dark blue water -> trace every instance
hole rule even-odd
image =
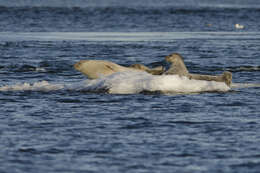
[[[179,172],[187,173],[202,172],[232,172],[237,173],[260,172],[260,110],[259,106],[260,90],[260,36],[259,27],[260,9],[258,1],[219,1],[211,3],[204,1],[160,1],[126,2],[108,1],[100,3],[89,1],[78,1],[74,5],[68,0],[63,4],[59,1],[49,1],[36,3],[32,1],[8,2],[0,1],[0,64],[0,172],[6,173],[35,172]],[[219,74],[226,70],[231,71],[233,75],[233,86],[226,92],[203,92],[182,94],[176,93],[164,94],[160,92],[134,92],[130,94],[112,94],[106,91],[91,90],[83,83],[89,80],[79,72],[73,69],[73,64],[82,59],[104,59],[126,66],[136,63],[141,63],[151,67],[165,64],[164,57],[173,52],[181,53],[190,72],[208,74]],[[236,23],[244,26],[243,30],[236,28]],[[129,85],[138,86],[129,81]]]

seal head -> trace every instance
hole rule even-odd
[[[170,68],[163,74],[167,74],[165,75],[173,74],[183,76],[185,76],[189,74],[188,70],[185,64],[184,63],[183,59],[181,55],[177,53],[172,53],[174,54],[169,54],[171,55],[166,56],[165,61],[171,64]]]

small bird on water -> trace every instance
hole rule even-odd
[[[235,24],[235,28],[238,29],[244,29],[244,25],[239,24]]]

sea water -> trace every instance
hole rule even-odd
[[[260,158],[258,153],[260,149],[260,119],[259,115],[260,77],[260,61],[259,2],[255,1],[195,1],[123,1],[63,1],[0,1],[0,134],[0,172],[151,172],[242,172],[259,172]],[[233,73],[233,84],[229,87],[221,82],[198,81],[174,75],[155,76],[142,72],[123,72],[91,81],[73,68],[73,64],[83,59],[108,60],[124,66],[140,63],[150,67],[165,66],[164,56],[177,52],[184,56],[184,61],[191,73],[215,75],[228,71]],[[244,25],[243,29],[235,28],[236,24]]]

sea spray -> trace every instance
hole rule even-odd
[[[139,93],[143,91],[147,91],[152,92],[159,91],[163,93],[167,92],[168,93],[183,93],[206,92],[212,92],[216,91],[225,92],[231,89],[224,83],[212,81],[192,80],[185,77],[181,77],[177,75],[153,75],[143,72],[119,72],[106,77],[90,81],[86,81],[87,87],[84,89],[93,89],[98,90],[107,89],[109,93],[118,94],[130,94]]]
[[[121,72],[115,73],[109,76],[103,77],[99,79],[81,81],[73,83],[61,84],[52,84],[47,81],[43,81],[32,83],[34,84],[27,83],[8,85],[0,87],[0,91],[54,91],[64,89],[62,90],[77,91],[100,92],[107,92],[113,94],[131,94],[140,93],[144,91],[152,92],[171,93],[187,93],[210,92],[225,92],[231,89],[224,83],[212,81],[192,80],[185,77],[181,77],[177,75],[152,75],[145,72],[132,72]]]
[[[11,85],[7,85],[0,87],[0,91],[50,91],[59,90],[64,88],[64,85],[60,84],[50,84],[49,82],[45,81],[39,81],[41,82],[36,82],[32,84],[28,83],[22,83]]]

